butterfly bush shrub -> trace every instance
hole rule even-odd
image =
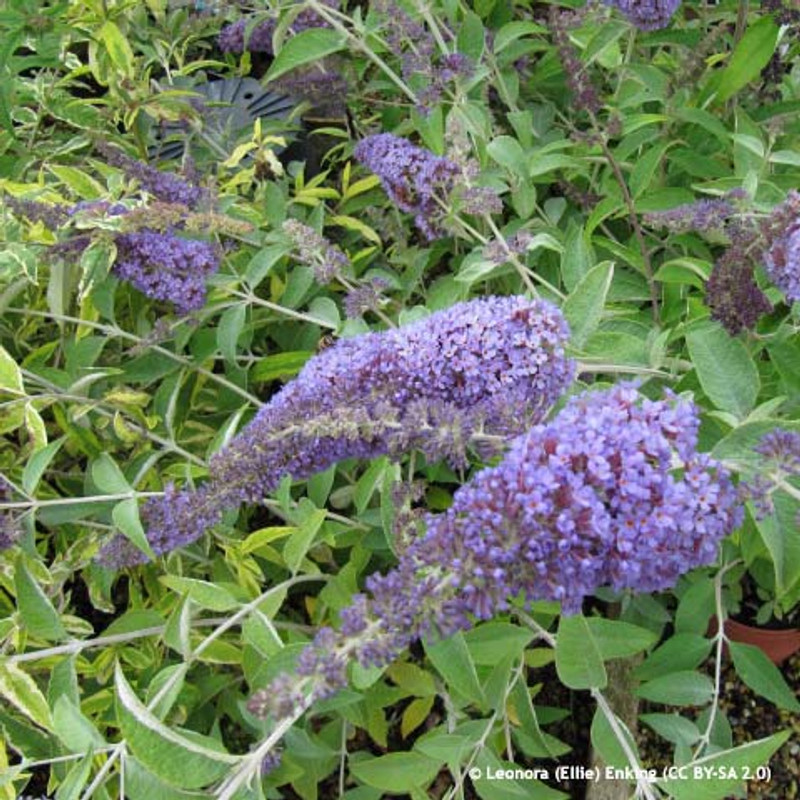
[[[171,0],[158,4],[55,4],[35,10],[13,1],[0,21],[7,58],[0,95],[0,682],[0,800],[19,796],[264,798],[507,797],[728,797],[764,788],[791,797],[793,752],[786,731],[797,712],[796,656],[774,659],[735,640],[725,617],[797,627],[800,569],[795,543],[799,516],[800,125],[795,12],[789,4],[640,2],[539,4],[304,0],[267,4]],[[260,118],[226,137],[213,136],[192,90],[221,79],[242,91],[276,94],[289,119]],[[192,137],[157,164],[146,159],[164,125]],[[692,769],[712,763],[729,769],[697,782]],[[771,777],[745,787],[745,770]],[[605,766],[624,771],[617,783],[606,780]]]

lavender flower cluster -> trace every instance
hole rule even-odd
[[[442,234],[440,222],[443,213],[436,199],[449,193],[461,171],[457,164],[444,157],[436,156],[431,152],[392,134],[385,133],[368,136],[359,143],[354,150],[355,158],[379,177],[386,192],[400,210],[414,214],[415,223],[428,239],[434,239]]]
[[[118,257],[112,270],[117,277],[130,283],[151,299],[171,302],[181,314],[201,308],[205,303],[207,277],[219,269],[220,251],[207,242],[183,236],[192,218],[202,218],[218,224],[217,216],[209,212],[196,213],[192,210],[209,203],[210,197],[205,189],[173,173],[163,172],[131,157],[116,148],[101,143],[98,147],[109,164],[119,168],[154,200],[149,206],[130,209],[123,204],[106,201],[82,201],[69,206],[52,206],[32,201],[13,200],[8,204],[14,212],[34,222],[42,222],[53,230],[62,229],[75,220],[86,231],[93,227],[93,217],[122,217],[121,232],[112,234]],[[51,247],[51,253],[67,259],[77,259],[93,240],[89,231],[77,235],[71,235]]]
[[[278,20],[274,18],[268,18],[254,21],[253,17],[244,17],[222,28],[218,37],[218,45],[222,51],[240,54],[246,51],[267,53],[274,56],[273,37],[277,26]],[[304,9],[297,14],[290,26],[291,32],[295,34],[313,28],[330,27],[329,23],[317,13],[311,9]],[[324,4],[333,9],[338,9],[340,5],[339,0],[321,0]]]
[[[619,9],[628,19],[632,23],[641,30],[646,31],[656,30],[668,26],[672,17],[679,8],[681,0],[605,0],[608,4]]]
[[[424,24],[414,19],[394,0],[378,0],[371,4],[372,9],[385,18],[384,40],[391,53],[400,59],[402,77],[417,89],[418,105],[419,112],[426,114],[440,101],[448,85],[459,79],[469,78],[474,73],[474,64],[465,54],[458,52],[442,54],[433,37]]]
[[[772,495],[782,481],[787,478],[800,476],[800,432],[777,428],[763,436],[753,450],[765,459],[767,469],[757,472],[754,477],[742,486],[744,498],[752,502],[757,519],[763,519],[776,511]],[[797,516],[797,525],[800,526],[800,512]]]
[[[302,263],[312,268],[316,282],[324,285],[341,276],[343,272],[349,265],[349,260],[342,250],[312,228],[293,219],[284,222],[282,228],[289,238],[295,250],[295,257]]]
[[[663,211],[653,212],[644,215],[644,219],[647,224],[657,226],[663,226],[674,232],[682,232],[693,230],[702,232],[721,231],[725,229],[729,219],[737,213],[737,209],[733,202],[746,199],[746,195],[741,189],[730,192],[723,198],[704,199],[696,202],[684,204]]]
[[[346,458],[368,458],[420,449],[429,460],[445,458],[458,465],[465,464],[465,449],[473,435],[515,435],[540,419],[573,379],[574,367],[563,351],[570,331],[558,309],[546,302],[518,297],[492,297],[462,303],[401,328],[342,340],[310,360],[296,378],[273,397],[246,428],[210,460],[210,481],[198,492],[173,492],[145,504],[143,511],[152,548],[158,554],[198,539],[223,510],[259,500],[289,474],[296,479],[306,478]],[[116,566],[143,561],[145,556],[125,543],[115,543],[101,558]]]
[[[775,240],[765,256],[765,266],[767,274],[774,284],[783,291],[788,301],[793,302],[800,302],[800,216],[791,221],[781,234]]]
[[[729,244],[716,262],[706,285],[705,302],[711,310],[711,317],[722,324],[731,335],[754,328],[761,316],[772,311],[772,305],[755,281],[754,260],[762,259],[780,266],[772,270],[771,276],[776,285],[785,286],[793,270],[784,268],[789,260],[785,258],[785,232],[796,211],[791,199],[774,210],[770,218],[760,224],[746,213],[743,203],[748,197],[742,189],[735,189],[721,198],[709,199],[646,215],[645,219],[649,224],[663,226],[675,232],[694,230],[705,232],[720,231],[729,238]],[[774,262],[770,260],[774,251]]]
[[[172,233],[145,231],[121,234],[116,237],[117,255],[114,271],[117,276],[133,285],[151,299],[169,301],[174,304],[179,313],[185,314],[203,307],[206,296],[206,278],[218,270],[220,261],[219,251],[207,242],[183,238]]]
[[[550,5],[548,13],[548,25],[553,35],[559,57],[575,106],[586,111],[590,114],[596,114],[602,106],[598,93],[575,47],[570,40],[569,29],[581,23],[586,9],[569,10]]]
[[[301,656],[296,669],[305,692],[298,692],[298,681],[286,676],[251,697],[250,710],[262,715],[284,716],[301,702],[326,696],[345,684],[347,662],[355,657],[362,665],[387,665],[411,640],[431,633],[445,637],[507,609],[512,599],[560,601],[565,615],[579,612],[583,599],[603,586],[647,592],[671,588],[686,571],[713,562],[719,542],[741,523],[742,513],[737,492],[724,468],[708,456],[697,452],[698,410],[692,403],[670,396],[658,402],[642,398],[633,385],[620,384],[611,389],[577,396],[549,423],[537,425],[514,441],[505,459],[497,466],[483,470],[456,492],[452,507],[442,515],[427,517],[427,531],[401,554],[399,565],[385,576],[373,576],[366,582],[371,598],[360,595],[341,614],[341,631],[324,628]]]
[[[762,436],[758,445],[754,448],[756,452],[768,459],[784,474],[788,476],[800,476],[800,432],[776,429]]]
[[[97,148],[104,156],[108,164],[122,170],[129,178],[137,181],[142,189],[162,202],[181,204],[190,209],[196,208],[202,201],[207,200],[207,194],[205,190],[184,180],[176,174],[162,171],[129,156],[117,148],[100,143]]]

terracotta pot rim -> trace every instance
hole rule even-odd
[[[770,628],[744,623],[732,617],[728,617],[725,621],[726,627],[735,628],[739,630],[744,630],[758,632],[758,635],[766,637],[800,637],[800,627],[782,628]]]

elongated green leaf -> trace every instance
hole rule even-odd
[[[779,30],[771,16],[767,15],[760,18],[750,25],[736,47],[730,60],[721,76],[716,95],[716,101],[724,102],[759,75],[774,53]]]
[[[128,757],[126,762],[125,779],[125,791],[130,800],[207,800],[208,794],[204,792],[200,793],[181,790],[173,787],[150,772],[135,758]]]
[[[463,635],[459,632],[455,635],[434,643],[425,642],[425,649],[428,656],[431,661],[450,687],[462,695],[468,700],[479,705],[483,704],[484,700],[483,692],[479,683],[474,663],[468,649]]]
[[[564,251],[561,258],[561,273],[564,284],[570,292],[574,290],[582,278],[587,274],[594,264],[594,254],[587,243],[586,234],[583,227],[571,220],[568,225],[565,240]]]
[[[646,660],[635,669],[634,674],[638,680],[646,680],[675,672],[692,670],[706,659],[712,646],[712,641],[696,634],[685,633],[674,635],[668,639],[648,656]]]
[[[624,748],[619,740],[615,731],[602,709],[598,707],[595,712],[591,725],[590,733],[592,744],[599,754],[605,764],[617,768],[624,768],[630,764]],[[635,739],[631,735],[627,727],[621,719],[615,717],[617,725],[622,732],[629,748],[638,757],[638,750]]]
[[[98,182],[81,170],[74,167],[63,165],[51,165],[47,168],[83,200],[95,200],[103,194],[103,188]]]
[[[657,641],[658,636],[650,630],[617,620],[611,620],[598,617],[590,617],[586,621],[600,651],[603,661],[630,656],[652,646]]]
[[[99,489],[104,492],[110,494],[122,494],[134,491],[130,485],[119,467],[110,455],[103,453],[94,460],[91,467],[91,473],[92,479]]]
[[[48,597],[27,569],[24,556],[20,553],[15,566],[15,589],[17,597],[17,605],[23,627],[33,635],[50,640],[58,640],[66,637],[67,633],[61,622],[59,615]]]
[[[559,678],[567,686],[574,689],[603,688],[607,683],[607,677],[600,648],[594,637],[585,617],[581,613],[571,616],[561,616],[559,624],[556,651],[556,668]]]
[[[275,354],[261,359],[256,363],[251,372],[251,377],[254,382],[265,382],[281,378],[291,377],[298,373],[313,354],[311,351],[291,351]]]
[[[246,315],[246,307],[242,304],[238,304],[227,309],[220,318],[217,330],[217,344],[225,360],[230,364],[235,363],[237,348],[237,341],[244,327]]]
[[[117,717],[128,747],[140,762],[155,775],[180,788],[193,789],[204,787],[221,778],[240,758],[217,749],[217,742],[195,734],[191,739],[169,728],[154,716],[138,699],[125,678],[118,664],[115,675]]]
[[[287,541],[284,547],[283,554],[288,568],[293,574],[297,572],[303,559],[311,546],[326,517],[325,509],[316,509],[311,512],[300,524]]]
[[[108,19],[99,30],[98,35],[105,46],[114,65],[129,78],[134,78],[134,56],[130,45],[118,26]]]
[[[54,731],[65,746],[73,753],[83,752],[105,746],[105,741],[91,722],[84,716],[79,707],[75,705],[67,697],[63,696],[56,701],[53,711],[53,727]]]
[[[773,664],[759,647],[733,641],[729,641],[728,645],[733,658],[734,666],[739,677],[754,691],[782,708],[796,713],[800,711],[800,704],[787,684],[778,668]]]
[[[659,782],[669,796],[678,800],[723,800],[729,797],[742,786],[743,781],[749,778],[756,778],[756,770],[767,765],[772,754],[779,749],[791,734],[790,730],[703,758],[686,767],[675,777],[669,777]]]
[[[127,538],[139,549],[152,559],[155,555],[148,541],[140,519],[138,502],[133,498],[117,502],[112,511],[112,518],[115,524],[123,534]]]
[[[533,637],[533,633],[527,629],[503,622],[489,622],[471,630],[465,633],[465,640],[473,659],[476,664],[493,666],[509,655],[519,656]]]
[[[690,720],[677,714],[652,713],[640,715],[640,719],[652,728],[660,736],[677,745],[691,746],[699,740],[701,735],[697,725]]]
[[[713,684],[708,676],[692,671],[679,671],[655,678],[637,688],[636,693],[639,697],[655,702],[670,705],[703,705],[709,702],[713,695]]]
[[[182,595],[186,595],[203,608],[215,611],[228,611],[240,605],[235,598],[225,589],[210,582],[173,575],[167,575],[160,578],[160,582]]]
[[[284,43],[268,71],[266,77],[269,82],[302,65],[318,61],[326,56],[343,49],[346,45],[346,39],[342,34],[334,30],[319,28],[312,28],[293,36]]]
[[[717,408],[729,412],[742,419],[753,409],[760,389],[759,375],[752,358],[741,341],[732,337],[718,324],[689,333],[686,338],[688,349],[702,388]]]
[[[15,665],[7,663],[0,663],[0,694],[8,701],[38,725],[47,730],[53,730],[53,721],[46,699],[32,678]]]
[[[570,326],[571,334],[571,342],[577,347],[581,347],[597,327],[601,319],[614,272],[614,262],[605,261],[592,268],[577,284],[564,303],[562,310]]]
[[[31,456],[23,472],[22,481],[22,486],[25,492],[30,495],[36,490],[42,475],[64,442],[67,437],[61,437],[38,450]]]
[[[412,752],[397,752],[374,758],[351,762],[350,771],[359,781],[383,791],[398,793],[408,792],[415,787],[424,788],[437,774],[441,766],[440,762],[420,753]]]

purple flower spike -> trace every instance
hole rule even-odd
[[[436,194],[443,196],[449,193],[461,171],[457,164],[444,157],[436,156],[431,152],[392,134],[377,134],[365,138],[355,147],[354,157],[378,176],[385,191],[400,210],[414,214],[415,224],[429,240],[443,235],[437,220],[442,217],[442,210],[436,202]]]
[[[150,298],[172,302],[181,314],[202,308],[206,295],[205,278],[219,269],[219,254],[213,246],[205,242],[182,238],[173,234],[144,231],[117,235],[115,241],[119,253],[113,271],[122,279],[128,281]]]
[[[618,8],[628,19],[632,23],[641,30],[646,31],[656,30],[668,26],[672,17],[680,6],[681,0],[605,0],[608,4]]]
[[[777,287],[783,291],[789,302],[800,302],[800,219],[796,219],[787,228],[782,236],[774,241],[765,258],[765,263],[767,275]]]
[[[234,509],[244,502],[255,503],[275,488],[285,475],[303,480],[346,458],[370,458],[420,449],[430,460],[446,458],[456,465],[465,464],[465,449],[474,435],[515,435],[541,419],[574,378],[574,365],[563,352],[570,331],[560,312],[547,302],[516,297],[491,297],[458,304],[405,327],[343,340],[311,359],[293,381],[280,390],[241,433],[210,460],[210,478],[196,504],[190,501],[191,493],[180,493],[180,506],[172,495],[145,503],[144,517],[154,523],[148,534],[155,553],[166,552],[200,537],[213,521],[209,509]],[[113,557],[118,566],[129,562]]]
[[[251,698],[250,707],[257,714],[280,716],[318,698],[326,697],[345,684],[347,662],[353,658],[363,665],[386,666],[414,639],[432,633],[445,637],[505,610],[512,599],[561,601],[563,614],[578,613],[584,598],[603,586],[647,592],[671,588],[685,571],[714,562],[720,540],[732,532],[742,519],[739,496],[726,471],[713,459],[696,451],[699,412],[693,404],[671,396],[661,401],[644,400],[632,385],[621,384],[609,390],[576,396],[550,423],[537,425],[516,440],[500,465],[483,470],[457,492],[450,510],[428,518],[427,532],[401,553],[399,565],[385,576],[372,576],[366,584],[373,597],[357,596],[351,606],[340,613],[341,631],[323,629],[299,660],[294,678],[285,675]]]

